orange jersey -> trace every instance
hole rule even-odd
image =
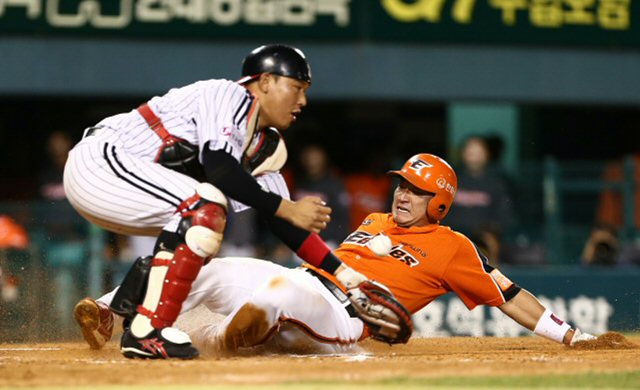
[[[467,237],[444,226],[436,225],[405,228],[397,226],[390,214],[375,213],[369,215],[355,232],[348,236],[334,252],[337,257],[346,264],[362,274],[387,286],[395,296],[410,312],[415,313],[438,297],[450,291],[455,293],[470,310],[481,304],[497,306],[505,302],[504,292],[514,285],[496,269],[492,268],[484,263],[475,246]],[[392,242],[392,249],[388,256],[379,257],[372,252],[367,245],[371,238],[380,233],[388,236]]]

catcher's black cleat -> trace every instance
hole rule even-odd
[[[128,358],[157,359],[169,359],[173,358],[182,359],[192,359],[199,356],[198,350],[192,346],[191,341],[186,334],[174,328],[165,328],[161,329],[155,329],[146,336],[141,338],[135,337],[129,329],[125,330],[121,339],[121,351],[124,356]]]

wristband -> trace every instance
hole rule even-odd
[[[328,253],[330,253],[330,249],[317,233],[310,233],[300,246],[296,252],[297,255],[304,260],[314,266],[320,267]]]
[[[339,267],[342,263],[332,252],[328,252],[324,258],[323,259],[319,267],[325,271],[331,274],[334,274],[335,272]]]
[[[534,333],[540,336],[562,344],[567,331],[571,329],[570,325],[560,319],[547,308],[540,318],[534,330]]]

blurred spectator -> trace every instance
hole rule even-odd
[[[64,167],[73,142],[69,134],[63,131],[54,131],[49,135],[46,146],[46,150],[48,159],[38,176],[37,197],[45,202],[36,204],[36,213],[39,223],[32,228],[36,232],[38,248],[42,251],[43,264],[47,265],[46,269],[50,274],[51,282],[49,286],[53,295],[53,307],[52,320],[58,326],[65,327],[70,325],[72,320],[69,314],[81,291],[85,277],[88,248],[86,240],[86,224],[73,209],[66,197],[63,185],[63,179]]]
[[[14,249],[25,250],[29,243],[29,238],[24,228],[8,216],[0,214],[0,307],[2,302],[12,302],[18,300],[18,278],[8,271],[3,271],[3,268],[7,270],[11,268],[7,263],[10,261],[5,252],[10,249]]]
[[[333,169],[329,156],[325,148],[316,143],[308,143],[300,149],[294,169],[283,172],[288,185],[291,190],[291,199],[297,200],[307,196],[316,196],[323,200],[331,209],[331,221],[320,234],[330,248],[336,248],[346,237],[350,227],[349,220],[349,197],[342,178]],[[263,229],[263,233],[260,241],[263,246],[263,257],[282,266],[292,268],[299,266],[302,260],[286,246],[274,238],[273,234]]]
[[[631,242],[627,245],[622,245],[619,238],[620,231],[623,226],[623,209],[624,201],[621,189],[607,189],[601,193],[596,213],[596,225],[591,232],[585,244],[582,255],[582,263],[588,265],[600,265],[609,266],[635,263],[640,264],[640,248],[637,242]],[[634,187],[633,198],[634,211],[633,220],[633,226],[636,230],[640,229],[640,191],[637,186],[640,182],[640,153],[631,156],[633,164],[632,178]],[[604,171],[602,181],[612,183],[623,183],[625,176],[625,162],[620,160],[608,164]]]
[[[29,243],[29,238],[24,228],[8,216],[0,214],[0,250],[11,248],[22,249],[26,249]]]
[[[41,227],[44,231],[45,239],[49,241],[69,241],[82,239],[85,224],[73,209],[66,197],[63,185],[63,179],[64,167],[73,142],[68,133],[61,131],[53,131],[47,140],[46,149],[48,160],[43,167],[38,176],[37,197],[47,203],[40,211],[40,218],[43,223]]]
[[[299,200],[306,196],[316,196],[322,199],[331,209],[331,223],[319,234],[331,248],[335,248],[346,236],[349,232],[349,197],[342,178],[336,174],[332,168],[327,151],[318,144],[310,144],[303,147],[299,154],[299,162],[300,170],[294,174],[291,194],[293,200]]]
[[[511,201],[508,184],[505,176],[496,165],[491,164],[492,158],[487,140],[479,136],[470,136],[463,143],[461,149],[461,158],[462,166],[456,170],[458,174],[458,188],[452,209],[447,216],[446,224],[470,237],[487,256],[494,267],[499,262],[501,255],[503,232],[510,227],[513,218]]]
[[[350,203],[350,222],[349,233],[355,231],[369,214],[383,210],[390,210],[391,202],[391,195],[394,191],[391,187],[392,179],[386,174],[389,167],[388,158],[382,149],[369,146],[367,154],[363,157],[361,171],[350,174],[345,177],[345,185],[349,195]]]
[[[318,144],[310,143],[300,149],[295,169],[283,173],[291,190],[291,199],[297,200],[307,196],[316,196],[322,199],[332,209],[331,216],[331,221],[326,228],[320,234],[330,248],[336,248],[346,236],[350,227],[349,218],[349,196],[344,185],[343,179],[337,174],[333,168],[326,149]],[[267,233],[263,240],[267,253],[265,257],[278,264],[291,268],[298,266],[303,261],[286,246],[274,239],[272,234]]]
[[[619,241],[618,241],[616,229],[610,226],[603,225],[594,227],[588,238],[582,253],[582,262],[586,265],[598,265],[611,266],[616,265],[619,248]]]
[[[258,252],[256,246],[258,238],[258,217],[257,213],[254,209],[250,208],[239,212],[230,211],[227,218],[227,222],[224,234],[224,239],[218,255],[220,257],[232,256],[253,257],[258,257]]]
[[[285,245],[275,240],[269,240],[271,245],[267,244],[269,248],[268,249],[268,254],[267,259],[275,263],[288,268],[295,268],[299,266],[303,263],[303,260],[300,258],[290,249]]]
[[[47,153],[50,160],[38,177],[38,196],[46,200],[57,201],[66,199],[63,186],[63,173],[68,154],[72,147],[73,143],[70,137],[67,133],[60,131],[55,131],[49,137],[47,143]]]

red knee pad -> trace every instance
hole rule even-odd
[[[218,233],[223,233],[225,228],[227,212],[223,206],[213,203],[207,203],[192,211],[183,213],[183,216],[191,216],[191,222],[192,226],[204,226]]]
[[[165,283],[162,290],[160,300],[157,308],[151,319],[151,325],[157,329],[172,326],[180,312],[183,303],[190,291],[193,282],[197,276],[203,264],[203,259],[195,254],[184,244],[180,244],[175,251],[165,278]]]

